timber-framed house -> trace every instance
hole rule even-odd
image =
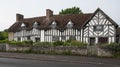
[[[75,14],[71,14],[57,15],[53,15],[53,11],[52,11],[49,9],[46,10],[46,16],[37,17],[29,18],[24,18],[24,16],[20,14],[16,14],[16,22],[8,29],[9,31],[9,40],[21,41],[32,40],[34,42],[52,42],[60,40],[61,41],[65,41],[71,39],[76,40],[87,43],[91,45],[96,44],[107,43],[116,42],[120,42],[116,40],[118,35],[117,36],[118,24],[116,23],[107,15],[99,8],[93,13]]]

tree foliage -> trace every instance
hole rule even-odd
[[[6,40],[8,37],[8,33],[5,29],[5,31],[0,31],[0,40]]]
[[[82,10],[81,11],[79,7],[73,7],[71,8],[62,9],[59,13],[60,14],[79,14],[83,13]]]

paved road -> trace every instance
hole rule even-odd
[[[0,67],[120,67],[120,59],[106,58],[98,58],[92,57],[76,56],[67,56],[57,55],[53,55],[37,54],[30,54],[14,53],[4,52],[0,52]]]
[[[19,59],[5,58],[0,58],[0,67],[120,67],[120,66],[116,65],[106,64],[99,64],[89,63],[75,62],[66,62],[62,61],[64,62],[58,61],[47,61],[33,60],[23,59]]]

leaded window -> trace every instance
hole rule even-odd
[[[66,37],[65,36],[61,36],[61,40],[66,40]]]
[[[103,31],[103,25],[97,25],[95,26],[94,27],[94,31]]]
[[[33,25],[34,28],[38,27],[38,23],[36,21]]]
[[[70,35],[69,40],[76,40],[76,37],[75,36],[71,36]]]
[[[23,22],[21,25],[21,29],[25,29],[26,27],[26,26]]]
[[[21,41],[21,38],[19,37],[18,36],[17,41]]]
[[[28,37],[27,35],[27,40],[31,40],[29,35]]]
[[[52,39],[52,41],[59,41],[59,36],[53,36]]]
[[[72,21],[69,21],[67,25],[67,28],[72,28],[73,26],[73,25]]]
[[[55,21],[53,22],[52,22],[51,26],[52,28],[56,28],[57,25]]]

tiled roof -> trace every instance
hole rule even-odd
[[[26,26],[26,30],[29,30],[33,28],[33,24],[36,22],[40,25],[36,28],[41,29],[47,29],[52,28],[50,26],[53,21],[55,21],[57,23],[57,27],[55,28],[60,29],[65,29],[68,22],[71,21],[72,21],[73,25],[74,23],[73,28],[81,28],[81,27],[92,14],[93,13],[88,13],[90,14],[71,14],[57,15],[53,15],[52,17],[48,18],[46,18],[46,16],[39,17],[29,18],[25,18],[21,21],[19,22],[15,22],[9,29],[9,31],[16,32],[14,31],[19,31],[20,28],[22,23],[24,23]]]
[[[71,21],[73,24],[73,28],[75,28],[79,29],[85,26],[94,16],[99,10],[106,18],[107,19],[115,26],[118,27],[118,24],[115,22],[108,16],[99,8],[93,13],[81,14],[69,14],[57,15],[53,15],[53,11],[52,11],[49,9],[46,10],[46,16],[37,17],[31,18],[24,18],[23,15],[17,14],[16,15],[16,22],[7,30],[13,32],[20,31],[21,29],[21,24],[23,23],[27,26],[23,29],[30,30],[33,28],[33,25],[36,21],[38,24],[39,25],[35,28],[40,29],[50,29],[51,27],[52,22],[56,22],[57,26],[56,25],[56,29],[66,29],[66,26],[69,21]]]

